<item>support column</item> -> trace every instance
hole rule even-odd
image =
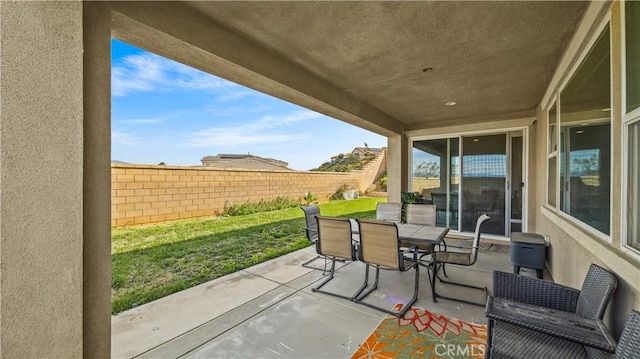
[[[111,347],[111,197],[111,169],[110,165],[111,129],[111,58],[110,54],[111,34],[111,11],[109,2],[86,2],[84,8],[84,163],[83,229],[84,233],[83,252],[83,272],[84,286],[83,291],[84,343],[83,358],[109,358]]]
[[[0,2],[0,8],[0,172],[0,358],[77,358],[83,355],[83,209],[83,2]]]
[[[401,203],[401,194],[403,187],[403,177],[406,178],[406,174],[403,175],[402,170],[403,172],[402,155],[403,151],[402,147],[403,143],[402,139],[403,135],[388,136],[387,170],[388,181],[387,184],[387,201],[390,202]],[[407,187],[405,182],[404,187]]]
[[[404,134],[400,136],[401,142],[400,146],[401,150],[401,192],[410,192],[409,183],[409,170],[410,166],[409,159],[409,142],[407,137]]]

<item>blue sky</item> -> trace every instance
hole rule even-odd
[[[350,152],[354,147],[363,146],[365,142],[372,148],[386,146],[386,138],[376,134],[186,66],[116,40],[112,40],[112,159],[137,164],[200,165],[201,157],[223,153],[250,153],[258,156],[275,158],[289,163],[290,169],[307,170],[318,166],[336,154]]]

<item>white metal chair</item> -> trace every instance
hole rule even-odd
[[[466,266],[471,266],[475,264],[477,260],[481,234],[481,229],[484,223],[491,219],[486,213],[477,218],[473,244],[470,251],[461,252],[459,251],[450,251],[451,248],[458,248],[469,249],[462,247],[457,247],[449,245],[446,250],[440,251],[434,251],[432,255],[433,277],[431,283],[432,287],[433,301],[436,302],[438,297],[476,305],[480,305],[484,306],[484,303],[477,303],[455,298],[448,297],[437,294],[435,287],[437,278],[443,283],[452,284],[482,290],[487,291],[487,287],[481,287],[442,280],[438,275],[438,271],[444,264]]]

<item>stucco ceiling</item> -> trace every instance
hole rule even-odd
[[[549,2],[235,2],[197,2],[187,2],[193,8],[310,73],[331,83],[333,87],[365,102],[409,127],[423,127],[468,118],[535,111],[564,50],[586,8],[586,2],[557,1]],[[457,102],[456,106],[444,106],[449,101]]]

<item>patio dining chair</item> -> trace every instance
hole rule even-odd
[[[411,224],[436,226],[436,205],[412,204],[407,204],[407,216],[406,223]],[[433,244],[421,242],[401,241],[401,247],[409,247],[416,246],[418,249],[419,264],[428,268],[430,264],[422,261],[423,257],[432,254],[434,248]],[[446,244],[443,239],[442,243],[446,249]]]
[[[372,286],[365,292],[355,298],[355,302],[362,304],[398,317],[402,317],[409,308],[417,299],[419,284],[419,270],[416,247],[413,247],[401,252],[397,226],[395,223],[386,221],[358,219],[358,223],[360,228],[360,241],[357,250],[359,260],[366,264],[364,287],[368,284],[370,267],[374,267],[376,271],[375,280]],[[362,301],[379,286],[380,269],[404,272],[414,268],[415,272],[415,279],[414,292],[412,297],[404,306],[400,312],[391,311]],[[409,253],[413,254],[411,258],[404,257]]]
[[[318,237],[318,227],[316,217],[320,215],[320,208],[316,205],[308,205],[306,206],[302,206],[301,208],[304,213],[305,217],[305,231],[307,239],[312,243],[316,244]],[[302,268],[303,267],[326,272],[327,259],[323,256],[318,254],[313,258],[301,264]],[[313,266],[312,263],[318,259],[324,259],[324,265],[322,268]]]
[[[379,202],[376,207],[376,220],[389,221],[396,223],[400,223],[401,221],[402,207],[402,203],[395,203]]]
[[[433,301],[437,303],[437,297],[461,302],[469,304],[484,306],[486,304],[467,301],[462,299],[443,296],[436,293],[436,279],[443,283],[451,284],[481,290],[487,292],[487,288],[443,280],[438,275],[439,270],[446,264],[464,266],[472,266],[477,262],[482,226],[491,218],[485,213],[477,219],[473,243],[470,251],[460,252],[461,248],[468,249],[463,247],[449,245],[446,250],[440,251],[434,251],[432,256],[433,276],[431,283],[432,287]],[[451,251],[450,248],[456,248],[456,251]]]
[[[317,253],[331,260],[331,265],[329,277],[324,280],[318,285],[312,288],[312,291],[352,300],[364,290],[366,285],[361,287],[355,294],[348,296],[319,289],[333,279],[336,271],[335,264],[337,260],[348,261],[354,261],[357,259],[356,254],[355,244],[352,238],[352,233],[351,222],[346,218],[327,217],[317,216],[318,239],[315,241]]]

